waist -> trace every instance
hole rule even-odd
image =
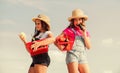
[[[43,56],[48,55],[48,52],[44,53],[31,56],[32,57]]]

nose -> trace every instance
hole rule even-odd
[[[77,24],[79,24],[83,22],[81,20],[77,20]]]

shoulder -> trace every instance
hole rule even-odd
[[[63,30],[63,33],[68,34],[73,34],[72,28],[67,28]]]
[[[51,31],[47,31],[46,30],[45,35],[49,36],[53,36],[53,33]]]
[[[50,31],[46,31],[45,34],[52,34],[52,32]]]

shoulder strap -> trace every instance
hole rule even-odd
[[[75,30],[72,28],[71,29],[75,36],[77,34]]]

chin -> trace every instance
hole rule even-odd
[[[40,29],[38,28],[35,29],[38,31],[40,31]]]

